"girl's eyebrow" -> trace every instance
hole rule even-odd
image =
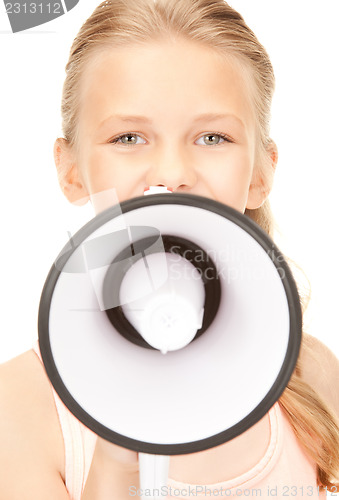
[[[244,124],[242,120],[237,116],[233,114],[227,113],[206,113],[196,117],[193,121],[196,123],[201,122],[207,122],[220,120],[225,119],[230,119],[230,118],[236,121],[242,126],[244,127]]]
[[[99,126],[100,127],[111,121],[117,120],[125,122],[136,122],[152,124],[153,122],[154,121],[149,118],[144,116],[132,115],[111,115],[102,122]]]
[[[237,116],[233,114],[221,113],[206,113],[198,116],[193,119],[193,123],[205,122],[209,122],[224,119],[232,119],[236,121],[244,128],[244,122]],[[124,115],[116,114],[118,115],[113,115],[105,119],[100,125],[100,127],[104,125],[110,121],[117,120],[125,122],[142,123],[152,124],[153,120],[148,117],[139,115]]]

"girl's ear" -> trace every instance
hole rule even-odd
[[[76,163],[74,152],[66,139],[58,138],[55,143],[54,148],[54,158],[57,170],[58,178],[61,189],[63,193],[72,204],[81,205],[86,204],[89,199],[89,196],[86,188],[80,177],[79,170]]]
[[[260,165],[256,164],[253,171],[246,207],[248,209],[256,209],[263,205],[271,191],[278,158],[278,151],[275,143],[272,139],[264,154],[264,158],[261,158]]]

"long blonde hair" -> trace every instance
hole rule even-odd
[[[275,82],[273,70],[269,57],[266,51],[246,24],[242,16],[222,0],[108,0],[99,5],[82,27],[71,48],[70,56],[66,69],[67,74],[64,86],[62,104],[63,132],[70,145],[75,145],[77,140],[77,128],[79,84],[84,67],[95,51],[105,46],[117,46],[132,43],[147,43],[153,40],[180,37],[201,43],[230,56],[235,57],[248,67],[255,83],[254,100],[257,120],[258,138],[258,152],[261,163],[262,175],[273,175],[267,163],[268,150],[271,142],[269,134],[270,111]],[[298,361],[294,374],[279,401],[304,449],[317,465],[318,475],[319,486],[337,487],[339,471],[339,431],[335,417],[320,398],[302,378],[300,361]],[[273,220],[268,200],[257,210],[246,210],[246,214],[258,223],[269,235],[273,235]],[[304,341],[301,349],[308,349]]]

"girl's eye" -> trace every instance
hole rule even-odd
[[[140,135],[132,133],[123,134],[118,136],[114,138],[109,142],[112,144],[121,144],[129,146],[137,145],[142,144],[146,144],[146,142]],[[226,135],[222,134],[209,133],[211,134],[206,134],[199,138],[195,143],[199,145],[214,146],[221,144],[225,142],[232,142]]]
[[[225,142],[231,142],[231,140],[226,136],[222,134],[215,134],[209,133],[211,134],[206,134],[199,138],[196,142],[196,144],[200,145],[215,146]]]
[[[109,142],[112,144],[117,144],[117,143],[130,146],[130,145],[145,144],[146,142],[142,137],[137,134],[127,133],[129,134],[123,134],[117,137],[116,137]]]

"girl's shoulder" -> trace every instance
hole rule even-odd
[[[1,442],[0,461],[0,470],[6,470],[7,477],[6,482],[10,483],[10,475],[13,479],[29,475],[29,482],[36,476],[40,485],[44,477],[49,484],[53,484],[53,478],[63,479],[64,463],[64,453],[62,436],[50,383],[41,363],[32,349],[22,354],[0,366],[0,438]]]
[[[303,334],[303,341],[299,361],[300,361],[301,375],[304,381],[308,383],[319,395],[331,410],[336,414],[339,420],[339,360],[329,348],[318,339],[308,334]]]

